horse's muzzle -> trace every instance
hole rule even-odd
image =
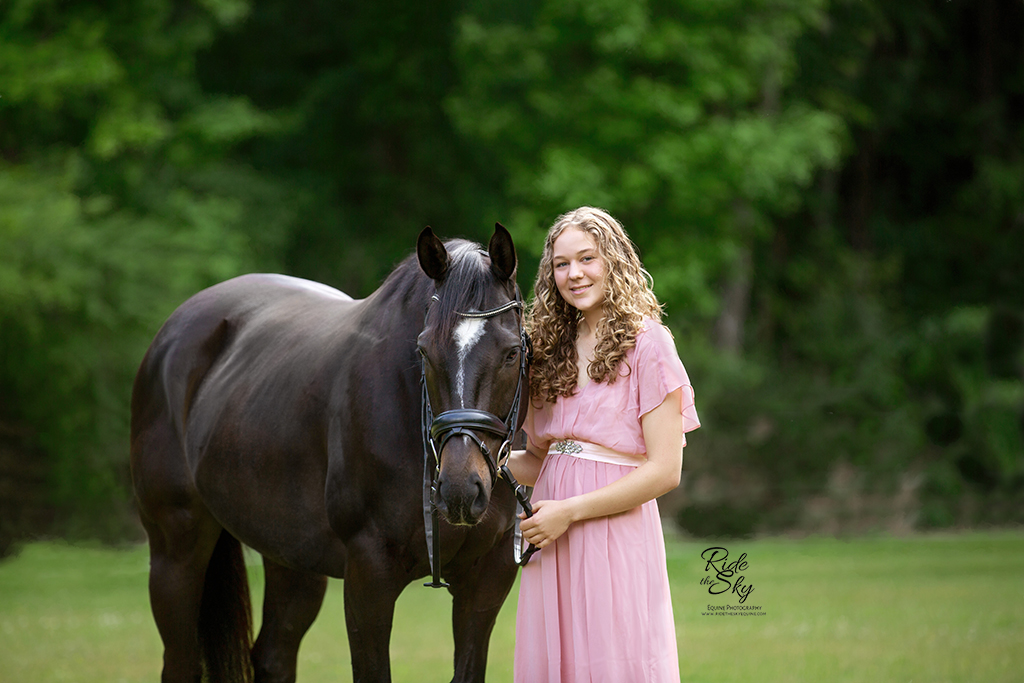
[[[438,509],[449,523],[455,525],[474,525],[478,523],[488,507],[492,485],[485,455],[468,439],[455,437],[447,442],[442,453],[437,502]]]

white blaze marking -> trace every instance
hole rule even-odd
[[[464,366],[466,358],[473,347],[483,335],[486,319],[467,318],[461,321],[454,331],[454,339],[457,345],[459,361],[456,379],[459,398],[461,407],[465,409],[464,394],[464,385],[465,375]]]

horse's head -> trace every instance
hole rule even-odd
[[[510,234],[498,223],[486,251],[474,243],[458,240],[442,243],[428,226],[420,235],[416,250],[422,270],[434,281],[437,291],[427,309],[424,328],[417,341],[422,358],[425,390],[424,423],[428,443],[439,463],[436,506],[451,524],[476,525],[487,508],[500,459],[505,457],[525,414],[527,383],[525,376],[527,345],[522,325],[523,305],[515,282],[516,254]]]

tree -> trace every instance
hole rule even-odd
[[[455,132],[440,105],[459,81],[452,57],[453,26],[459,2],[294,3],[274,0],[255,4],[248,20],[216,41],[199,59],[199,73],[205,88],[213,92],[242,93],[263,110],[272,111],[287,124],[280,136],[262,138],[240,151],[239,158],[282,185],[301,191],[304,198],[301,220],[284,245],[284,266],[289,272],[332,284],[358,298],[374,290],[397,262],[411,251],[417,233],[430,224],[440,236],[485,240],[505,212],[497,181],[499,164]]]
[[[199,6],[160,0],[147,3],[98,3],[15,2],[0,10],[0,321],[0,420],[41,450],[49,473],[49,503],[57,509],[61,531],[117,537],[130,527],[127,464],[127,405],[133,373],[158,325],[183,299],[205,285],[254,267],[273,263],[272,251],[292,218],[285,193],[226,156],[240,142],[272,131],[280,124],[241,97],[206,95],[199,89],[194,72],[195,56],[218,31],[244,17],[248,5],[232,0],[211,0]]]
[[[508,169],[507,191],[516,203],[517,225],[546,226],[559,212],[583,203],[603,206],[624,221],[654,274],[663,297],[687,312],[685,319],[698,324],[702,318],[744,314],[720,308],[721,301],[708,286],[711,281],[749,281],[749,252],[771,236],[774,216],[790,213],[800,205],[800,190],[811,183],[817,169],[837,164],[843,126],[839,118],[804,101],[780,97],[795,72],[793,43],[801,33],[822,20],[822,3],[753,2],[631,2],[613,0],[596,3],[539,2],[513,8],[487,6],[461,18],[459,43],[463,85],[447,106],[462,133],[476,140]],[[741,293],[736,308],[746,305]]]

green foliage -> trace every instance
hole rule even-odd
[[[427,224],[444,237],[462,236],[486,242],[497,219],[509,224],[495,177],[498,162],[455,133],[440,105],[457,82],[451,55],[451,34],[458,3],[362,3],[339,5],[274,0],[254,4],[247,22],[225,35],[198,58],[198,75],[207,90],[242,94],[286,124],[278,135],[261,138],[241,150],[236,157],[287,188],[301,188],[301,218],[287,237],[282,253],[283,265],[289,272],[332,284],[357,297],[371,293],[399,259],[411,252],[416,234]]]
[[[804,514],[808,499],[829,490],[836,472],[848,467],[859,475],[856,494],[895,494],[902,474],[917,468],[926,442],[921,412],[904,372],[904,363],[913,341],[892,309],[885,305],[884,292],[891,287],[894,271],[850,251],[811,250],[773,264],[769,258],[759,266],[772,283],[758,297],[757,308],[778,312],[757,331],[761,338],[758,351],[743,358],[726,357],[709,349],[694,354],[690,374],[706,380],[698,395],[705,434],[695,433],[684,487],[693,510],[680,509],[679,524],[700,536],[737,535],[741,530],[765,532],[815,526]],[[889,528],[895,513],[886,502],[877,509],[861,510],[870,528]]]
[[[714,283],[729,271],[739,250],[755,239],[770,239],[775,217],[798,209],[802,193],[820,169],[837,165],[844,128],[839,116],[782,94],[796,73],[794,42],[824,19],[824,3],[776,3],[632,2],[613,0],[600,3],[541,2],[521,7],[490,6],[467,14],[460,20],[457,46],[464,84],[445,104],[459,130],[489,151],[507,168],[506,192],[513,201],[513,224],[530,229],[527,245],[539,251],[540,233],[560,212],[583,203],[605,207],[624,222],[656,280],[660,297],[670,303],[678,324],[704,327],[720,306]]]
[[[817,493],[835,501],[844,495],[870,526],[885,527],[899,518],[925,526],[1019,522],[1024,483],[1024,362],[1024,252],[1019,247],[1024,236],[1022,119],[1012,104],[1024,93],[1024,70],[1017,56],[1023,8],[1017,3],[885,3],[839,1],[830,3],[827,19],[795,41],[799,71],[784,94],[840,117],[849,125],[843,148],[849,156],[840,173],[824,172],[800,195],[801,209],[776,221],[773,236],[762,231],[754,242],[753,295],[744,358],[736,363],[708,354],[707,373],[712,375],[707,455],[719,486],[703,481],[707,472],[695,472],[688,485],[697,504],[761,505],[765,529],[813,523],[806,518]]]
[[[913,383],[918,403],[924,407],[926,431],[935,451],[929,463],[930,477],[925,492],[922,524],[929,526],[942,526],[955,522],[975,524],[1024,523],[1024,383],[1015,377],[1000,377],[994,373],[986,350],[985,337],[999,319],[999,310],[987,307],[957,308],[945,315],[925,321],[920,332],[920,339],[908,361],[908,375]],[[1020,337],[1015,345],[1019,353]]]
[[[544,229],[560,213],[579,204],[602,205],[622,220],[640,248],[694,382],[704,426],[687,449],[686,500],[722,516],[732,509],[736,529],[780,529],[803,523],[814,501],[852,487],[857,496],[910,496],[925,526],[1016,521],[1024,485],[1024,194],[1024,69],[1018,55],[1024,6],[1015,0],[956,2],[852,0],[642,0],[330,4],[232,0],[60,3],[50,0],[13,0],[0,7],[0,432],[13,425],[51,464],[51,503],[94,533],[115,536],[124,525],[102,511],[127,508],[126,409],[132,373],[159,324],[184,298],[212,282],[252,269],[282,270],[329,283],[360,297],[375,288],[427,223],[440,234],[486,240],[495,219],[511,227],[519,248],[521,285],[532,281]]]
[[[1024,68],[1018,56],[1024,7],[1013,2],[945,3],[910,2],[890,7],[843,3],[844,28],[852,27],[875,42],[873,53],[846,89],[874,112],[853,131],[859,152],[851,164],[876,178],[869,189],[862,181],[851,182],[850,242],[898,260],[901,274],[890,294],[913,324],[905,369],[911,401],[919,406],[928,440],[922,455],[926,474],[921,523],[927,525],[1019,522],[1024,485],[1024,377],[1022,320],[1024,316],[1024,219],[1024,136],[1018,102],[1024,91]]]
[[[160,322],[183,300],[202,287],[251,268],[273,266],[280,239],[292,215],[285,192],[223,157],[232,144],[272,131],[277,124],[242,98],[201,95],[190,68],[196,50],[207,44],[222,21],[238,19],[244,6],[233,2],[207,3],[213,15],[195,10],[176,14],[172,2],[156,2],[105,12],[87,5],[59,11],[50,3],[26,3],[12,5],[0,19],[0,84],[0,246],[0,397],[0,421],[20,425],[47,456],[51,474],[49,503],[57,508],[63,533],[119,537],[130,528],[127,462],[127,407],[133,373]]]

